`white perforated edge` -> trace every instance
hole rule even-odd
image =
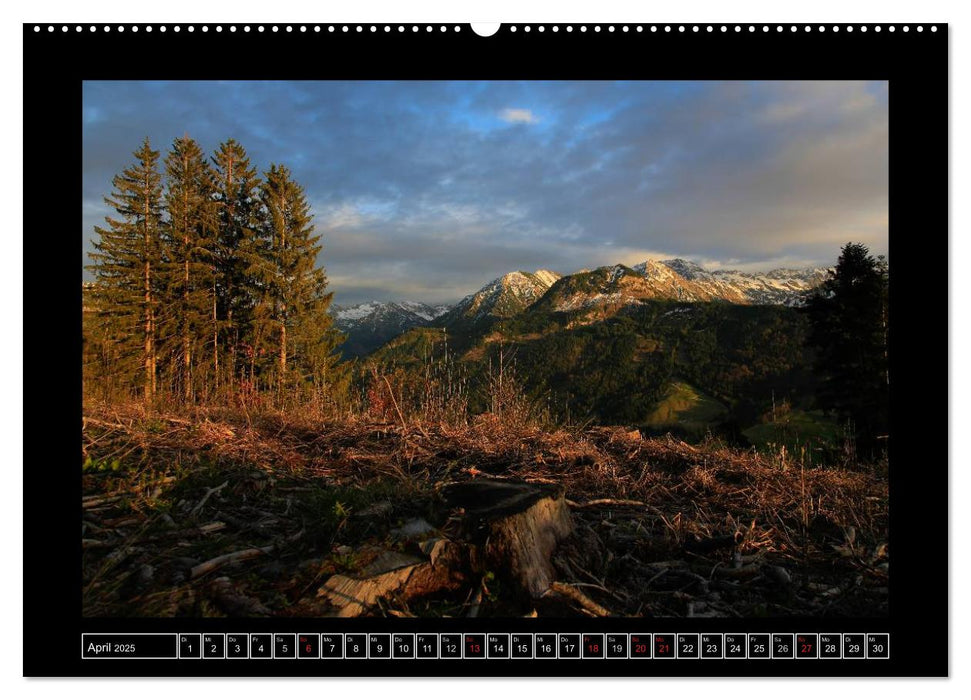
[[[660,31],[667,33],[720,33],[791,32],[839,33],[895,31],[910,32],[937,32],[940,26],[933,24],[868,24],[803,25],[753,24],[743,25],[677,24],[632,24],[614,25],[587,24],[519,25],[502,25],[499,31],[518,32],[587,32],[656,33]],[[49,25],[34,24],[33,32],[68,32],[83,33],[86,26],[88,33],[165,32],[244,32],[278,32],[312,34],[327,33],[390,33],[396,31],[400,33],[432,33],[461,32],[466,25],[445,24],[441,25],[309,24],[262,25],[258,24],[176,25]]]

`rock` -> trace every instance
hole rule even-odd
[[[792,582],[792,577],[786,569],[780,566],[766,566],[764,569],[764,573],[773,581],[784,586],[789,586]]]
[[[272,611],[268,608],[257,598],[246,595],[227,577],[220,577],[212,581],[209,587],[211,596],[217,606],[230,616],[241,617],[266,616],[272,615]]]
[[[373,577],[399,569],[424,563],[424,560],[409,555],[394,551],[387,550],[382,552],[370,563],[363,568],[362,574],[367,577]]]
[[[407,540],[426,535],[435,532],[437,529],[422,518],[414,518],[405,522],[401,527],[393,529],[390,533],[391,537],[397,540]]]
[[[135,573],[135,580],[138,586],[142,588],[146,587],[153,581],[155,572],[154,567],[148,564],[142,564]]]

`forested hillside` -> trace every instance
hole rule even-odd
[[[497,319],[472,333],[465,328],[419,328],[411,330],[364,360],[362,365],[399,376],[406,393],[406,376],[422,377],[428,366],[447,361],[454,366],[455,375],[469,378],[471,411],[485,410],[489,395],[488,378],[500,365],[519,382],[530,401],[559,420],[664,427],[677,433],[678,425],[651,419],[672,382],[684,380],[727,407],[703,427],[696,421],[686,437],[699,438],[709,431],[742,440],[741,431],[753,424],[776,403],[810,408],[815,387],[811,365],[812,353],[806,344],[807,320],[798,310],[780,306],[745,306],[717,302],[683,303],[664,299],[599,311],[599,318],[589,318],[584,311],[554,311],[547,303],[555,288],[528,310],[509,319]]]

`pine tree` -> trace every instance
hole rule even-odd
[[[134,152],[135,163],[113,178],[114,192],[104,200],[117,212],[119,218],[106,217],[107,227],[94,227],[99,239],[93,242],[95,250],[90,256],[93,262],[89,267],[96,277],[93,306],[96,310],[105,332],[109,334],[120,358],[119,377],[128,377],[141,385],[145,403],[151,403],[156,395],[157,357],[157,318],[160,254],[160,232],[162,225],[161,176],[158,170],[159,152],[152,150],[147,137],[140,148]]]
[[[166,202],[168,221],[164,231],[165,338],[169,344],[169,355],[173,361],[173,384],[177,394],[185,401],[191,401],[194,395],[194,369],[202,364],[195,355],[200,346],[208,345],[216,334],[214,279],[214,253],[217,223],[212,172],[199,145],[186,135],[175,140],[165,160],[167,189]],[[213,344],[212,358],[217,358],[216,349]]]
[[[253,310],[258,295],[248,271],[251,264],[259,259],[260,225],[259,181],[255,167],[251,166],[245,150],[237,141],[231,139],[221,144],[213,159],[215,187],[215,200],[219,207],[218,233],[213,251],[215,256],[216,318],[221,330],[217,345],[227,349],[230,357],[227,375],[232,383],[239,369],[241,343],[249,336]]]
[[[817,370],[823,378],[818,393],[818,403],[852,422],[855,427],[858,449],[871,451],[878,446],[877,440],[889,430],[889,382],[887,352],[888,272],[885,260],[871,256],[867,247],[861,244],[848,243],[842,250],[836,267],[829,277],[808,300],[805,308],[811,324],[809,343],[815,348]]]
[[[324,270],[317,266],[317,258],[321,250],[320,237],[315,235],[310,208],[303,190],[292,178],[289,170],[283,166],[271,165],[261,189],[261,198],[265,213],[262,264],[258,263],[249,268],[256,274],[263,297],[260,320],[265,331],[262,338],[274,340],[276,361],[275,373],[278,387],[304,378],[319,384],[330,365],[333,352],[340,339],[327,312],[333,295],[327,292],[327,280]],[[299,370],[291,376],[294,362]],[[292,358],[291,347],[299,352]]]

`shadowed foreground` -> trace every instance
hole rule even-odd
[[[83,600],[85,616],[543,616],[747,617],[770,616],[874,616],[887,614],[889,564],[887,543],[888,489],[885,478],[871,472],[799,467],[783,454],[779,459],[711,444],[692,446],[672,438],[648,439],[623,428],[548,431],[504,424],[489,415],[463,427],[380,424],[358,420],[327,422],[276,415],[254,417],[214,411],[166,416],[90,409],[84,421],[82,487]],[[465,509],[442,495],[457,483],[485,479],[553,485],[572,524],[558,533],[549,563],[549,589],[543,594],[519,585],[513,569],[476,555]]]

